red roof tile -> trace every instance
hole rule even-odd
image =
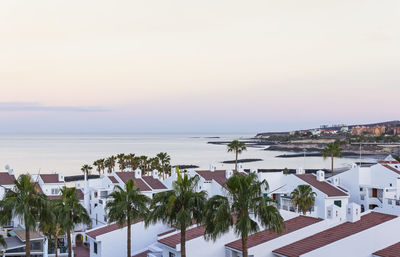
[[[248,237],[248,241],[247,244],[249,248],[256,246],[274,239],[305,227],[316,223],[322,221],[322,219],[315,218],[306,216],[299,216],[288,220],[284,222],[286,228],[279,234],[270,230],[264,230],[254,234]],[[225,245],[229,247],[237,250],[242,251],[242,243],[241,239],[229,243]]]
[[[381,161],[380,161],[377,163],[384,164],[400,164],[400,162],[396,160],[390,160],[392,161],[386,160],[387,161],[383,160]]]
[[[160,239],[157,241],[159,242],[173,248],[176,248],[177,245],[180,244],[181,236],[180,232],[171,236]],[[198,226],[200,227],[195,227],[186,231],[186,241],[189,241],[196,238],[203,236],[205,231],[205,227],[203,226]]]
[[[167,189],[167,188],[160,180],[156,179],[151,176],[143,176],[142,179],[153,189]]]
[[[146,250],[146,251],[140,253],[133,256],[131,257],[147,257],[147,254],[152,252],[150,250]]]
[[[7,172],[1,172],[0,175],[0,185],[12,185],[14,184],[15,176],[13,175],[11,175]]]
[[[374,253],[373,254],[373,255],[383,257],[400,257],[400,242],[398,243],[397,243],[388,247],[378,251]]]
[[[118,183],[117,179],[113,176],[108,176],[108,177],[111,181],[113,184],[118,184]]]
[[[135,181],[136,187],[140,189],[142,191],[152,191],[152,189],[141,179],[139,179],[135,178],[135,173],[133,172],[116,172],[116,175],[125,183],[131,179],[132,179]]]
[[[77,194],[78,200],[84,200],[84,194],[82,190],[83,189],[78,189],[76,190]]]
[[[111,224],[101,227],[88,231],[86,234],[90,237],[94,239],[98,236],[112,232],[116,230],[124,228],[124,227],[128,225],[125,223],[122,227],[118,224],[116,223],[112,223],[114,224]],[[136,224],[144,220],[142,219],[140,219],[135,222],[132,222],[132,224]]]
[[[396,169],[395,168],[385,164],[386,165],[381,165],[388,169],[400,175],[400,170]]]
[[[298,174],[294,175],[296,176],[315,188],[324,193],[329,197],[345,196],[349,195],[345,193],[329,183],[325,181],[318,181],[316,176],[312,174]]]
[[[158,234],[158,237],[160,237],[171,233],[176,231],[176,229],[172,229],[170,230],[169,230],[165,232]]]
[[[359,221],[353,223],[351,222],[347,222],[323,231],[298,241],[275,250],[272,252],[288,257],[296,257],[309,252],[325,246],[347,237],[378,225],[385,222],[393,219],[398,216],[389,215],[376,212],[371,212],[371,213],[363,215]]]
[[[213,180],[220,184],[220,185],[225,187],[225,184],[227,180],[226,175],[226,171],[224,170],[217,170],[213,171],[207,170],[199,170],[195,172],[198,174],[206,180],[209,181]],[[241,172],[241,174],[246,175],[248,174]],[[236,171],[233,172],[236,173]]]
[[[57,174],[40,174],[40,176],[42,179],[44,183],[64,183],[64,182],[59,180],[59,175]]]

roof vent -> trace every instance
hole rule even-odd
[[[232,177],[233,173],[233,171],[231,170],[227,170],[225,171],[226,179],[230,179],[228,178]]]
[[[157,169],[154,169],[152,172],[153,177],[154,179],[158,179],[159,177],[159,175],[157,174],[159,174]]]
[[[212,171],[212,172],[216,170],[216,169],[215,165],[211,164],[210,165],[210,171]]]
[[[140,170],[139,168],[135,170],[135,174],[134,174],[136,179],[142,178],[141,177],[142,173],[141,168]]]
[[[297,168],[296,170],[296,174],[305,174],[305,170],[304,169],[300,167],[301,168]]]
[[[319,170],[316,172],[317,178],[317,180],[321,182],[325,180],[325,172],[321,170]]]

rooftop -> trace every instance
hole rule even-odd
[[[139,178],[135,178],[135,172],[116,172],[116,175],[125,183],[132,179],[135,181],[136,187],[142,191],[152,191],[152,190],[143,180]]]
[[[225,184],[227,180],[226,175],[226,171],[224,170],[217,170],[213,171],[209,170],[199,170],[195,172],[198,174],[206,180],[209,181],[213,180],[215,181],[222,186],[226,187],[225,186]],[[242,173],[240,174],[247,175],[247,174],[243,172],[239,172]],[[233,172],[236,173],[236,171]]]
[[[391,166],[386,164],[383,164],[381,165],[388,169],[400,175],[400,170],[397,169]]]
[[[174,234],[168,237],[163,238],[158,240],[158,242],[168,246],[172,248],[176,248],[177,245],[180,244],[181,234],[179,233],[175,234]],[[196,238],[203,236],[205,231],[205,227],[203,226],[199,226],[190,229],[186,231],[186,241],[189,241]]]
[[[114,224],[110,224],[97,228],[96,228],[87,232],[86,234],[90,237],[94,239],[96,239],[98,235],[99,236],[115,231],[123,228],[128,225],[126,223],[122,226],[116,223],[112,223]],[[131,223],[132,224],[136,224],[142,221],[142,219],[140,219],[136,221]]]
[[[14,184],[15,176],[13,175],[11,175],[7,172],[1,172],[0,175],[0,185],[12,185]]]
[[[277,238],[279,237],[295,231],[316,223],[322,221],[322,219],[315,218],[306,216],[299,216],[288,220],[284,222],[286,228],[279,234],[270,230],[264,230],[256,233],[248,237],[248,243],[247,241],[248,248],[250,248],[261,244]],[[242,251],[242,245],[241,238],[237,240],[230,243],[226,244],[226,246],[237,250]]]
[[[381,250],[377,251],[378,252],[373,253],[373,255],[383,257],[396,257],[400,256],[400,242],[397,243]]]
[[[294,175],[296,176],[310,185],[314,187],[325,194],[329,197],[348,196],[348,194],[347,194],[331,184],[326,181],[318,181],[316,176],[313,174],[298,174]]]
[[[59,179],[59,175],[57,174],[40,174],[40,176],[44,183],[64,183],[64,181],[60,181]]]
[[[113,176],[108,176],[108,177],[111,181],[113,184],[118,184],[118,183],[117,179]]]
[[[153,189],[167,189],[167,187],[158,179],[156,179],[151,176],[143,176],[142,179]]]
[[[139,253],[131,257],[147,257],[147,254],[152,252],[150,250],[146,250],[146,251]]]
[[[23,242],[25,242],[26,238],[25,232],[26,233],[24,229],[13,229],[11,235],[16,234],[14,235]],[[30,239],[32,240],[39,239],[43,238],[43,235],[36,231],[30,231]]]
[[[337,241],[368,229],[393,219],[398,216],[389,215],[376,212],[371,212],[371,213],[363,215],[359,221],[353,223],[351,222],[347,222],[323,231],[298,241],[275,250],[272,252],[288,257],[296,257],[309,252],[320,248]]]

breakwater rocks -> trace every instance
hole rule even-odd
[[[236,162],[241,163],[245,163],[254,162],[263,161],[263,159],[238,159],[238,161]],[[228,164],[234,164],[235,162],[235,160],[227,160],[229,161],[224,161],[221,163]]]
[[[171,167],[176,168],[177,166],[180,170],[189,169],[196,169],[200,167],[196,165],[176,165]]]

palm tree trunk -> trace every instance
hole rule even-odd
[[[247,242],[247,238],[242,237],[242,256],[244,257],[248,257],[248,253]]]
[[[186,257],[186,227],[182,228],[181,226],[181,257]]]
[[[26,225],[26,221],[25,223],[25,231],[26,247],[26,257],[30,257],[30,251],[31,253],[30,244],[30,232],[28,227]]]
[[[56,233],[55,236],[55,244],[54,242],[55,246],[55,257],[58,257],[58,233]]]
[[[127,220],[127,257],[131,257],[132,256],[131,253],[131,223],[129,213],[128,211]]]
[[[334,155],[331,155],[331,173],[333,177],[334,171]]]
[[[236,153],[235,164],[235,171],[237,171],[237,167],[238,155],[238,151],[236,151],[235,155]]]
[[[72,257],[72,244],[71,235],[69,230],[67,230],[67,234],[68,248],[68,257]]]

